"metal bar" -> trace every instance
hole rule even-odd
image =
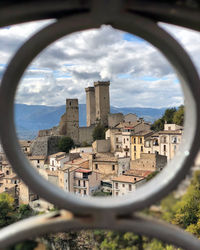
[[[127,0],[127,4],[126,9],[131,11],[137,14],[139,14],[148,18],[150,18],[156,21],[165,22],[171,24],[179,25],[180,26],[190,28],[199,31],[200,29],[200,9],[196,8],[192,8],[183,6],[179,6],[175,3],[173,4],[160,2],[150,1],[144,1],[138,0],[134,1],[130,0]]]
[[[62,210],[62,211],[45,215],[41,215],[29,218],[22,221],[17,222],[5,228],[0,231],[0,245],[1,249],[13,244],[20,242],[28,238],[32,238],[37,236],[41,236],[47,233],[67,232],[71,231],[88,230],[102,229],[118,231],[125,232],[125,231],[132,232],[139,234],[144,235],[150,238],[156,238],[163,241],[185,249],[192,250],[200,250],[200,241],[196,238],[188,233],[175,226],[162,222],[156,219],[151,219],[144,216],[139,215],[116,218],[113,219],[112,223],[103,224],[94,218],[89,216],[83,217],[74,217],[72,213]],[[107,218],[109,222],[111,221]]]

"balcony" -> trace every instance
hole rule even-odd
[[[73,187],[77,189],[87,189],[87,187],[85,186],[81,186],[74,184]]]

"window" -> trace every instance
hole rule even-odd
[[[134,151],[136,151],[136,146],[134,146]]]
[[[141,146],[141,152],[143,152],[143,146]]]
[[[129,141],[129,138],[127,138],[127,141]]]
[[[166,137],[163,137],[163,142],[166,143]]]
[[[138,180],[136,179],[138,178],[134,178],[134,181]]]
[[[112,171],[115,171],[115,165],[112,165]]]
[[[41,161],[37,160],[37,164],[38,163]]]
[[[148,151],[148,154],[150,154],[150,151]]]
[[[115,183],[115,188],[118,189],[118,183]]]
[[[166,145],[164,145],[163,147],[164,153],[166,150]]]
[[[136,160],[136,153],[134,153],[134,157]]]
[[[118,196],[118,192],[116,192],[116,196]]]
[[[86,184],[85,186],[85,181],[83,181],[83,185],[85,188]]]
[[[142,144],[142,138],[140,138],[140,144]]]
[[[118,137],[116,137],[116,142],[118,142]]]
[[[126,152],[126,157],[128,157],[128,152]]]
[[[54,167],[54,160],[52,160],[52,164]]]
[[[136,138],[134,138],[134,145],[136,142]]]
[[[95,164],[95,169],[98,170],[98,164]]]
[[[9,175],[10,174],[8,169],[6,172],[6,175]]]
[[[79,193],[81,193],[81,190],[79,190]]]
[[[125,184],[122,184],[122,187],[125,187]]]
[[[172,138],[172,143],[177,143],[177,138],[175,137]]]
[[[116,146],[117,150],[119,147],[117,144]]]
[[[168,130],[171,130],[171,127],[169,125]]]
[[[125,142],[125,137],[124,139],[124,144]]]
[[[84,191],[84,195],[86,195],[87,194],[85,189]]]
[[[80,180],[78,180],[78,186],[80,186]]]
[[[132,191],[132,186],[133,185],[129,184],[129,191]]]
[[[37,168],[40,168],[40,166],[39,165],[37,165]],[[52,171],[54,171],[52,170]],[[52,168],[53,169],[53,168]]]

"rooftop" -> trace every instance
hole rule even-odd
[[[92,172],[92,171],[88,169],[84,169],[80,168],[81,169],[77,169],[76,172],[83,173],[88,173]]]
[[[139,181],[145,179],[141,177],[136,178],[138,179],[136,180],[135,181],[135,177],[126,175],[123,175],[116,177],[112,179],[112,181],[121,182],[131,183],[135,183]]]
[[[96,153],[95,156],[94,161],[107,161],[114,162],[118,161],[117,157],[113,156],[115,155],[111,153]]]
[[[154,133],[152,132],[154,131],[148,130],[145,130],[138,132],[133,136],[148,136]]]
[[[176,130],[167,130],[157,132],[160,134],[173,134],[182,135],[183,131],[180,129]]]
[[[66,152],[60,152],[50,155],[49,154],[49,158],[62,158],[66,157]]]
[[[44,155],[36,155],[32,156],[28,156],[28,159],[31,160],[45,160],[46,158],[46,156]]]
[[[127,170],[124,175],[136,176],[141,177],[146,177],[154,171],[144,170],[130,169],[131,170]]]

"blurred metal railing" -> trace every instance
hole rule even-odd
[[[198,1],[177,1],[107,0],[63,0],[23,1],[7,0],[0,3],[0,27],[36,20],[54,19],[54,22],[41,30],[24,43],[11,60],[2,79],[0,90],[0,135],[4,150],[9,161],[17,174],[36,194],[60,208],[67,210],[34,217],[23,220],[0,230],[0,248],[4,248],[19,241],[46,233],[64,231],[86,229],[106,229],[124,231],[130,231],[150,237],[154,237],[185,249],[200,249],[200,241],[193,236],[174,226],[138,215],[137,212],[159,200],[176,188],[179,183],[186,175],[193,163],[200,146],[199,136],[200,132],[200,81],[196,70],[190,58],[182,47],[168,33],[158,26],[159,21],[178,25],[196,30],[200,30],[200,10]],[[14,120],[14,99],[17,87],[21,78],[27,67],[36,56],[51,43],[64,36],[76,31],[99,27],[103,24],[109,24],[116,28],[136,35],[148,41],[163,53],[175,69],[181,82],[184,94],[186,111],[183,140],[177,155],[159,175],[136,191],[133,195],[118,198],[83,198],[67,193],[45,180],[32,168],[22,152],[16,134]]]

